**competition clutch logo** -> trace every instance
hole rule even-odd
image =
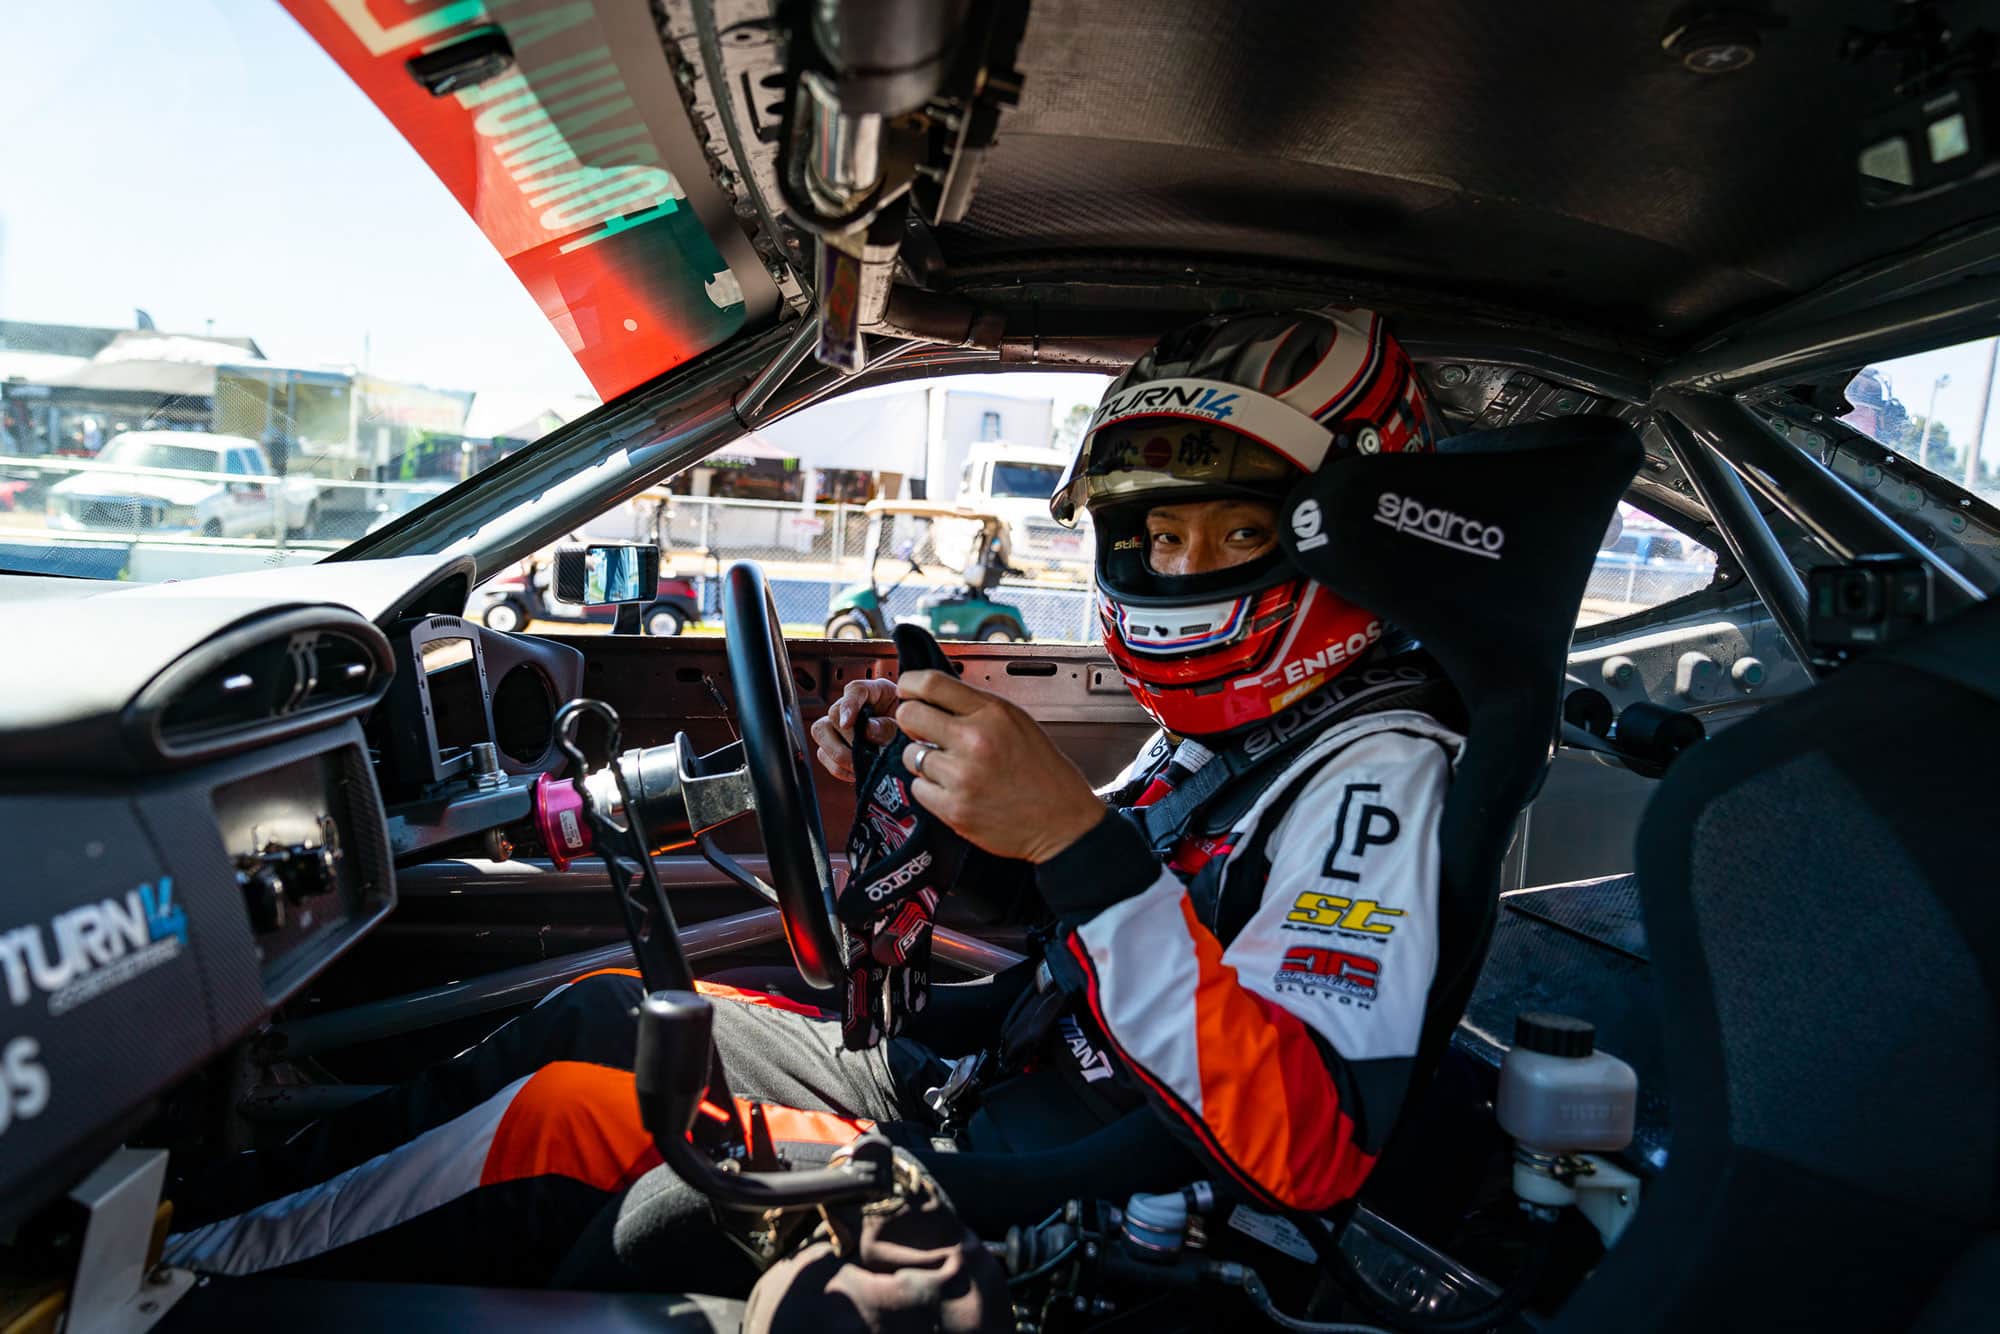
[[[55,1017],[177,956],[188,942],[186,912],[174,901],[172,879],[163,876],[156,884],[147,883],[128,892],[122,900],[110,898],[69,909],[42,925],[21,926],[0,934],[0,971],[12,1006],[24,1005],[36,992],[48,996],[48,1013]]]
[[[1344,951],[1302,945],[1288,950],[1273,983],[1281,988],[1290,986],[1323,991],[1370,1002],[1376,995],[1382,965],[1380,960]]]

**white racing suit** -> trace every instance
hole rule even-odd
[[[1132,1083],[1206,1158],[1258,1200],[1294,1210],[1323,1211],[1357,1192],[1398,1117],[1424,1030],[1440,942],[1439,814],[1463,739],[1424,711],[1393,709],[1336,720],[1314,736],[1274,775],[1249,783],[1255,799],[1220,825],[1178,830],[1165,865],[1131,818],[1109,819],[1037,873],[1043,895],[1069,928],[1047,955],[1052,974],[1087,1001],[1090,1032],[1065,1018],[1071,1064],[1090,1084]],[[1108,790],[1113,799],[1139,787],[1138,811],[1163,800],[1217,758],[1192,740],[1172,748],[1161,734]],[[1365,672],[1347,684],[1366,695]]]

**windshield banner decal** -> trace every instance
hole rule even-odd
[[[726,340],[744,321],[742,289],[684,195],[588,4],[545,7],[526,0],[282,0],[286,8],[403,135],[505,259],[559,333],[600,395],[608,399]],[[481,82],[436,98],[411,74],[407,62],[498,22],[515,54],[511,66]]]

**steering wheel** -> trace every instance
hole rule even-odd
[[[764,574],[754,562],[733,563],[723,578],[722,595],[728,666],[749,778],[756,800],[756,814],[789,947],[802,978],[815,988],[837,988],[845,976],[834,908],[834,891],[826,839],[814,789],[806,725],[799,708],[796,685],[775,607]]]

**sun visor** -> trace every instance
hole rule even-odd
[[[1296,486],[1281,512],[1280,535],[1288,555],[1311,577],[1417,637],[1439,662],[1472,715],[1476,749],[1483,715],[1523,745],[1533,743],[1545,761],[1554,734],[1566,659],[1584,590],[1608,522],[1644,455],[1633,428],[1613,417],[1581,416],[1441,439],[1436,453],[1356,456],[1339,461]]]

